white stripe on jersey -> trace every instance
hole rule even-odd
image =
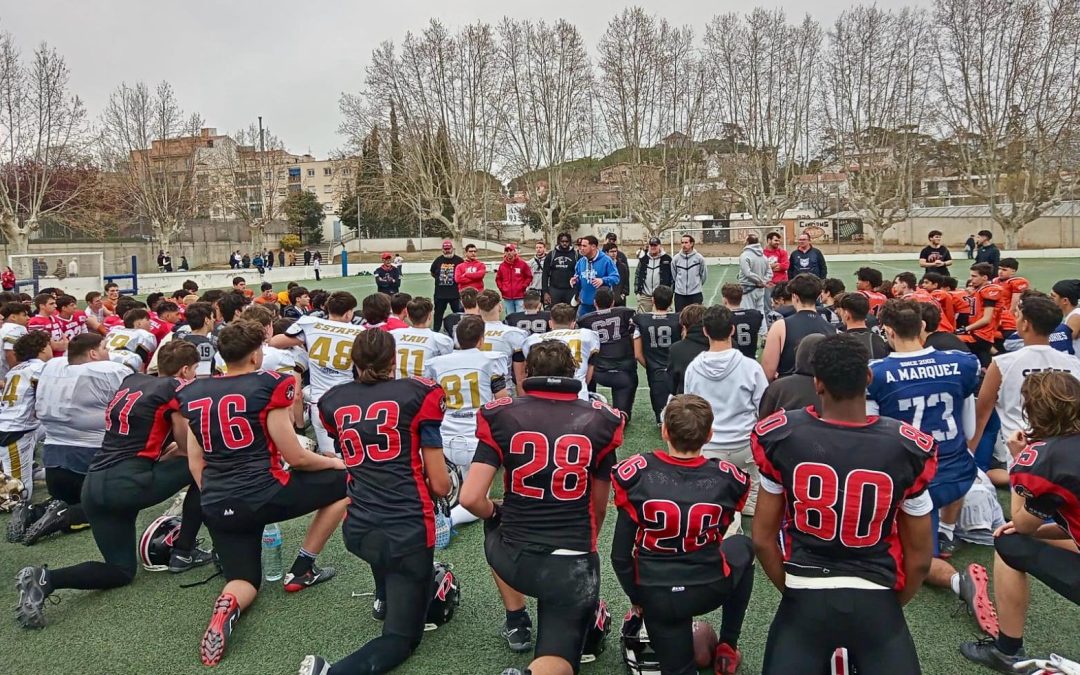
[[[527,358],[530,347],[546,340],[557,340],[565,344],[569,347],[577,365],[574,376],[578,380],[584,385],[588,371],[589,363],[592,358],[600,350],[600,341],[598,336],[594,331],[587,329],[558,329],[543,334],[529,336],[524,343],[522,351]],[[589,393],[586,386],[582,386],[578,397],[583,400],[589,400]]]
[[[36,416],[35,407],[36,386],[40,375],[45,365],[45,361],[35,358],[22,363],[16,364],[9,372],[0,403],[0,431],[5,432],[21,431],[36,428],[39,424]]]
[[[352,345],[357,335],[364,331],[363,327],[352,324],[307,316],[302,316],[287,329],[285,334],[303,341],[309,358],[311,403],[317,403],[323,393],[334,386],[352,381],[353,377],[351,354]]]
[[[475,448],[475,426],[476,412],[485,404],[493,400],[492,381],[500,377],[507,378],[509,362],[503,355],[474,349],[456,351],[430,359],[425,368],[425,376],[439,383],[445,393],[446,410],[441,427],[441,433],[445,446],[454,437],[464,437],[471,442],[471,448]]]
[[[427,328],[406,327],[390,331],[396,342],[397,359],[394,376],[398,379],[423,376],[425,371],[425,364],[434,358],[452,353],[454,346],[453,340],[445,334],[435,332]]]

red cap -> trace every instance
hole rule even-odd
[[[392,259],[392,254],[388,252],[383,252],[381,257],[385,260],[388,259]]]
[[[509,243],[505,245],[504,251],[507,252],[516,252],[517,248],[515,243]]]
[[[453,243],[452,241],[447,239],[442,242],[442,247],[453,247]]]

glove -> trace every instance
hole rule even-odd
[[[968,332],[966,327],[957,327],[955,331],[956,336],[957,335],[967,335]]]

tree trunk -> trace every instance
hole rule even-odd
[[[151,224],[158,246],[160,250],[168,251],[171,244],[171,238],[174,232],[173,224],[169,221],[154,220]]]
[[[883,226],[880,224],[872,224],[871,226],[874,233],[873,250],[874,253],[882,253],[884,246],[884,232],[891,226],[887,225]]]
[[[266,223],[257,220],[256,222],[249,224],[252,252],[262,252],[264,245],[264,234]]]
[[[1019,248],[1019,233],[1023,226],[1015,223],[1009,223],[1005,224],[1001,224],[1005,235],[1005,250],[1014,251]]]
[[[22,254],[26,254],[28,250],[30,228],[24,225],[21,225],[16,217],[12,215],[5,215],[0,223],[0,230],[2,230],[6,238],[8,251],[9,255]]]

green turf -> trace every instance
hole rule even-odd
[[[62,602],[47,607],[48,627],[40,632],[18,629],[10,613],[0,624],[0,649],[7,672],[88,675],[206,673],[197,658],[198,641],[209,617],[211,604],[222,586],[220,578],[193,589],[179,589],[179,583],[206,577],[202,570],[177,577],[140,571],[134,585],[106,593],[65,590],[55,594]],[[332,659],[340,658],[379,633],[380,625],[370,617],[371,597],[352,598],[352,592],[371,592],[373,585],[366,565],[346,552],[339,536],[334,535],[319,561],[338,567],[337,580],[288,598],[278,584],[267,584],[254,608],[240,620],[226,658],[216,672],[268,675],[294,673],[304,654],[319,653]],[[525,667],[529,657],[512,655],[498,635],[503,612],[483,558],[481,526],[465,525],[447,550],[437,552],[437,558],[452,563],[463,586],[463,603],[453,622],[426,636],[415,655],[397,672],[421,675],[462,675],[500,673],[505,666]],[[960,657],[956,645],[978,635],[972,620],[955,612],[956,602],[949,592],[924,588],[905,611],[926,673],[938,675],[980,672]],[[1029,653],[1059,652],[1080,658],[1080,610],[1034,581],[1027,639]],[[0,602],[11,608],[16,598],[10,581],[23,565],[47,563],[54,568],[98,557],[90,532],[51,538],[31,548],[0,543],[0,579],[8,579],[0,589]],[[743,634],[744,673],[760,672],[766,634],[780,596],[759,570]],[[644,389],[637,397],[634,419],[619,457],[654,448],[660,443]],[[603,596],[611,607],[616,631],[628,604],[607,561],[614,519],[610,510],[598,544],[603,564]],[[1048,289],[1053,280],[1076,275],[1076,261],[1022,261],[1022,272],[1037,288]],[[582,667],[583,674],[624,673],[615,635],[597,663]],[[349,290],[361,296],[375,289],[372,278],[326,279],[321,288]],[[287,558],[299,545],[307,518],[283,524]],[[715,298],[721,282],[734,278],[735,268],[711,268],[705,300]],[[974,560],[990,566],[991,552],[987,548],[967,547],[954,559],[958,567]],[[432,280],[422,275],[406,276],[404,291],[429,295]],[[858,263],[831,264],[832,273],[849,282]],[[140,529],[160,512],[164,505],[141,514]],[[7,516],[0,516],[0,529],[6,528]],[[719,612],[708,617],[718,624]]]

